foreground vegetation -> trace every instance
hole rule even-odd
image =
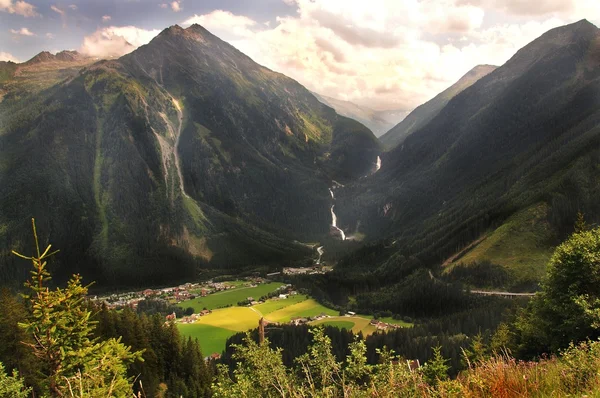
[[[76,274],[64,288],[50,289],[46,259],[54,254],[50,248],[39,250],[34,226],[36,250],[33,256],[17,255],[31,261],[34,267],[25,293],[19,299],[4,290],[0,299],[0,396],[15,397],[39,396],[62,397],[122,397],[135,395],[141,397],[373,397],[437,397],[598,396],[600,392],[600,304],[599,279],[600,229],[589,230],[582,219],[574,234],[554,251],[541,291],[528,305],[507,318],[493,333],[476,334],[469,325],[473,314],[465,314],[463,323],[456,323],[456,314],[445,321],[438,319],[385,333],[375,333],[370,336],[356,335],[347,329],[355,320],[351,318],[333,319],[334,325],[266,328],[267,339],[256,330],[231,336],[220,364],[204,360],[197,340],[181,338],[177,328],[160,314],[149,316],[126,309],[120,312],[94,307],[85,299],[87,289]],[[270,316],[310,301],[305,300],[282,308],[273,305],[263,306]],[[221,327],[233,327],[232,319],[221,317]],[[220,311],[254,311],[247,307],[232,307]],[[207,329],[196,335],[201,340],[214,331]],[[457,344],[458,332],[470,330]],[[489,302],[489,311],[499,313]]]
[[[577,346],[571,346],[559,356],[554,356],[535,362],[517,361],[505,352],[496,351],[490,355],[486,355],[486,348],[476,341],[470,350],[464,350],[463,358],[469,368],[454,379],[449,378],[447,360],[442,357],[439,348],[434,349],[434,357],[421,368],[410,370],[405,360],[386,350],[379,351],[379,362],[374,365],[367,363],[365,341],[357,340],[350,344],[349,353],[343,361],[338,361],[332,351],[331,340],[324,334],[322,329],[314,329],[313,334],[313,343],[305,354],[297,358],[292,367],[286,367],[283,362],[281,349],[271,349],[268,343],[258,344],[249,336],[244,340],[244,344],[236,346],[234,358],[237,362],[232,378],[226,365],[220,365],[217,380],[213,386],[214,397],[351,397],[512,397],[572,396],[579,395],[597,396],[600,389],[600,374],[596,371],[600,365],[600,342],[584,342]]]

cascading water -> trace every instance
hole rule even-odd
[[[376,165],[376,167],[375,172],[379,171],[381,168],[381,164],[382,162],[380,156],[377,156]]]
[[[346,240],[346,236],[343,230],[338,227],[337,224],[337,217],[334,211],[335,204],[334,206],[333,204],[331,208],[332,222],[332,227],[338,231],[339,232],[342,239],[342,240]]]
[[[321,246],[317,248],[317,253],[318,251],[319,256],[316,262],[316,263],[318,266],[321,262],[322,254],[323,256],[324,252],[323,246]]]

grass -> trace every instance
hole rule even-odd
[[[532,206],[513,215],[501,226],[495,230],[485,239],[448,267],[445,272],[451,271],[453,265],[487,261],[505,268],[517,283],[523,281],[539,281],[545,273],[546,265],[550,258],[554,249],[552,245],[554,234],[547,220],[548,205],[544,203]]]
[[[234,331],[217,327],[211,325],[194,323],[195,324],[176,324],[181,334],[186,337],[190,337],[198,339],[204,356],[207,356],[213,353],[221,353],[225,348],[226,340],[231,336],[237,332]]]
[[[363,336],[369,335],[373,333],[377,330],[373,325],[370,325],[370,319],[357,316],[335,316],[333,317],[311,322],[312,325],[329,325],[338,326],[335,324],[352,324],[351,329],[353,333],[357,333],[362,332]],[[341,326],[348,328],[347,326]]]
[[[290,296],[286,299],[272,299],[262,304],[255,305],[254,308],[258,311],[265,316],[274,312],[295,304],[308,300],[308,296],[304,295],[297,294],[297,295]]]
[[[213,311],[211,314],[202,317],[195,323],[209,325],[234,331],[235,332],[242,332],[257,327],[260,315],[249,307],[232,307]]]
[[[272,292],[284,285],[276,282],[270,282],[272,283],[262,284],[255,287],[242,287],[216,293],[211,294],[207,296],[186,301],[180,303],[179,306],[183,308],[192,307],[195,312],[199,312],[205,308],[213,310],[213,309],[222,308],[228,306],[235,306],[239,302],[246,300],[248,297],[252,297],[258,300],[260,297]]]
[[[403,327],[411,327],[415,326],[411,323],[389,317],[384,317],[386,318],[379,318],[380,321],[386,323],[396,325]]]
[[[340,329],[345,329],[350,330],[354,327],[355,323],[348,321],[325,321],[318,324],[336,327]]]
[[[268,315],[268,320],[276,322],[286,323],[295,317],[308,317],[317,316],[323,313],[327,315],[334,316],[338,316],[338,311],[327,308],[317,302],[313,299],[310,299],[294,304],[273,312]]]
[[[231,336],[238,332],[243,332],[257,327],[260,318],[259,314],[247,307],[233,307],[215,310],[210,314],[202,317],[196,322],[192,324],[177,324],[178,328],[182,335],[198,339],[204,355],[209,355],[216,352],[221,353],[225,348],[226,340]]]

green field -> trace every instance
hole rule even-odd
[[[325,321],[318,324],[320,324],[326,326],[331,326],[336,327],[340,329],[345,329],[350,330],[354,327],[355,323],[348,321]]]
[[[265,316],[279,310],[287,307],[294,304],[299,303],[308,299],[308,296],[299,294],[290,296],[286,299],[271,299],[264,303],[253,306],[254,310],[255,309]]]
[[[317,316],[323,313],[327,315],[334,316],[339,315],[338,311],[333,310],[323,306],[313,299],[309,299],[299,303],[293,304],[282,309],[270,313],[268,317],[265,317],[270,321],[284,323],[289,322],[292,318],[299,317],[308,317]]]
[[[355,334],[361,332],[365,336],[369,335],[375,332],[376,328],[372,325],[370,325],[370,318],[365,318],[358,316],[332,316],[332,317],[309,323],[312,325],[330,325],[337,326],[337,324],[352,324],[351,329]],[[341,326],[347,328],[347,326]]]
[[[255,287],[242,287],[215,293],[202,297],[182,302],[178,304],[181,308],[193,307],[195,312],[199,312],[205,308],[210,310],[230,306],[235,306],[239,302],[246,300],[248,297],[252,297],[257,300],[261,297],[276,290],[276,289],[284,285],[282,283],[272,282],[270,283],[262,284]]]
[[[216,352],[221,353],[224,349],[227,338],[238,332],[246,331],[257,327],[260,317],[258,313],[247,307],[232,307],[228,308],[214,310],[211,314],[201,317],[196,323],[190,324],[177,324],[180,331],[184,336],[189,336],[194,338],[198,338],[203,354],[206,356]]]
[[[386,323],[396,325],[403,327],[412,327],[413,325],[414,324],[410,323],[400,320],[394,319],[391,317],[386,317],[384,318],[379,318],[380,321]]]
[[[221,353],[224,349],[227,338],[238,332],[242,332],[256,328],[260,318],[264,316],[267,321],[285,323],[296,317],[312,317],[324,314],[331,317],[310,323],[314,325],[329,325],[350,330],[356,333],[362,332],[365,336],[374,333],[376,328],[370,324],[371,317],[359,315],[350,317],[344,316],[339,316],[338,311],[327,308],[305,295],[297,294],[284,299],[271,299],[264,303],[249,307],[241,307],[235,306],[213,310],[211,314],[201,317],[195,324],[178,324],[178,328],[183,335],[198,338],[204,355],[209,355],[215,352]],[[282,285],[278,283],[270,283],[254,288],[241,288],[211,295],[200,299],[192,300],[197,302],[196,305],[213,306],[223,303],[236,303],[245,299],[251,294],[256,299]],[[381,321],[407,326],[411,325],[402,321],[385,318]],[[184,307],[190,306],[189,302],[179,304]],[[213,299],[207,303],[208,298]]]
[[[205,324],[200,324],[197,323],[193,324],[177,324],[178,329],[183,336],[195,338],[199,341],[203,355],[208,356],[214,353],[221,353],[224,349],[226,340],[231,336],[238,332]]]

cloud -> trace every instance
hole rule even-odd
[[[245,16],[235,15],[228,11],[216,10],[208,14],[200,15],[195,15],[182,22],[182,25],[187,26],[194,24],[198,24],[212,31],[217,34],[224,33],[240,37],[251,37],[254,33],[251,28],[257,25],[257,22]]]
[[[52,10],[64,17],[66,14],[67,13],[63,10],[54,5],[51,5],[51,10]]]
[[[20,61],[10,53],[0,51],[0,61],[11,61],[17,63],[21,62]]]
[[[168,8],[168,5],[165,3],[161,3],[163,4],[159,4],[159,7],[164,9]]]
[[[10,30],[11,33],[15,35],[26,36],[37,36],[27,28],[23,27],[23,28],[17,30],[13,29]]]
[[[55,35],[51,33],[47,33],[45,34],[46,38],[50,39],[54,39],[55,37]]]
[[[575,0],[538,0],[534,1],[512,0],[459,0],[457,4],[473,5],[479,7],[483,7],[490,10],[495,10],[503,12],[507,14],[522,16],[542,16],[550,14],[562,14],[572,12],[575,8]]]
[[[70,9],[75,11],[78,10],[78,6],[74,4],[72,4],[68,6],[69,9],[70,7]]]
[[[147,43],[161,32],[158,30],[147,30],[131,26],[127,26],[119,27],[111,26],[99,30],[84,38],[83,43],[80,49],[80,52],[94,57],[105,58],[122,56],[134,50],[138,47]]]
[[[520,0],[408,0],[286,0],[297,7],[296,14],[277,18],[275,23],[268,26],[245,16],[219,10],[203,15],[195,15],[181,24],[186,25],[198,23],[229,42],[261,64],[292,77],[313,91],[376,108],[410,110],[441,92],[478,64],[503,64],[519,49],[551,28],[589,16],[600,18],[600,0],[578,0],[570,6],[556,0],[541,0],[539,12],[551,12],[525,21],[520,17],[506,14],[527,11],[519,8]],[[487,2],[500,4],[495,9],[497,13],[487,17]]]
[[[175,0],[177,1],[172,1],[170,4],[171,9],[175,12],[178,12],[182,10],[181,4],[180,1],[179,1]]]
[[[108,15],[104,15],[103,17],[102,15],[102,20],[103,22],[107,22],[111,20],[112,18],[112,17]]]
[[[36,11],[36,7],[31,4],[21,0],[17,0],[14,4],[12,0],[0,0],[0,11],[20,15],[26,17],[36,17],[40,15]]]

